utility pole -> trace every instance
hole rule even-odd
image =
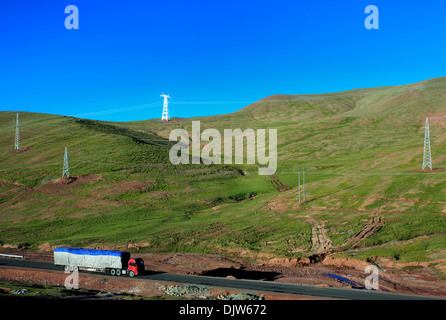
[[[299,203],[301,203],[301,192],[300,177],[300,173],[301,169],[299,167],[298,169],[298,180],[299,196]]]
[[[63,168],[63,172],[62,177],[66,176],[68,179],[70,175],[69,170],[68,156],[67,147],[65,147],[64,160]]]
[[[14,150],[18,151],[19,149],[20,151],[20,128],[21,126],[19,124],[19,114],[18,112],[16,118],[16,122],[15,129],[16,127],[15,136],[15,145]]]
[[[305,184],[305,171],[308,171],[308,169],[302,168],[298,168],[298,179],[299,197],[299,203],[301,203],[302,199],[304,203],[306,201]],[[301,171],[303,180],[302,187],[301,184]],[[301,195],[302,192],[302,197]]]
[[[168,99],[171,98],[169,95],[165,95],[164,93],[160,96],[164,98],[163,105],[163,107],[162,120],[169,121],[168,108]]]
[[[426,167],[429,167],[431,171],[432,169],[432,159],[431,154],[430,135],[428,119],[429,118],[426,118],[425,131],[424,145],[423,164],[422,170],[425,170]]]

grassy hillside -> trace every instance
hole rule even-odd
[[[41,243],[88,245],[96,242],[109,245],[140,241],[152,244],[150,250],[176,250],[177,242],[183,240],[181,226],[185,222],[189,222],[196,213],[222,203],[237,203],[258,193],[275,190],[266,177],[254,176],[245,177],[239,169],[225,166],[175,166],[169,163],[168,152],[172,143],[148,131],[143,132],[120,127],[113,124],[51,115],[21,113],[20,118],[23,128],[21,132],[23,151],[13,152],[14,132],[12,119],[16,113],[2,111],[0,115],[3,131],[1,137],[0,204],[1,242],[35,246]],[[194,220],[193,233],[211,233],[218,227],[218,223]],[[65,145],[69,151],[71,179],[61,179],[63,156]]]
[[[123,123],[110,123],[43,114],[21,113],[23,152],[12,152],[14,144],[13,112],[0,112],[2,132],[0,147],[0,241],[7,244],[21,244],[36,247],[44,242],[88,246],[137,244],[143,251],[248,252],[298,257],[330,253],[367,260],[386,257],[399,261],[434,261],[446,258],[446,161],[446,78],[439,78],[416,84],[389,88],[364,89],[331,94],[313,95],[274,96],[263,99],[234,113],[220,116],[172,120],[168,123],[152,120]],[[171,165],[167,154],[172,144],[167,140],[171,129],[184,128],[190,132],[192,120],[201,120],[201,129],[214,128],[220,130],[232,128],[277,129],[279,165],[275,177],[259,176],[255,165]],[[434,172],[421,172],[425,116],[430,116]],[[297,167],[307,167],[306,202],[298,203]],[[69,150],[72,180],[61,179],[64,146]]]

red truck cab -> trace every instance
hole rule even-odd
[[[129,263],[128,268],[129,276],[132,277],[136,275],[140,275],[143,274],[145,269],[144,262],[141,258],[131,258],[130,260],[129,258]]]

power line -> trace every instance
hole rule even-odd
[[[181,104],[186,105],[193,104],[197,105],[204,104],[242,104],[240,103],[247,104],[251,104],[255,102],[251,101],[198,101],[190,102],[184,101],[186,102],[179,101],[177,102],[171,102],[174,104]]]
[[[93,112],[80,114],[75,114],[69,116],[76,117],[81,117],[99,115],[115,113],[130,111],[141,109],[150,108],[154,107],[159,105],[158,101],[153,103],[151,103],[140,105],[138,105],[121,108],[104,110],[102,111]]]

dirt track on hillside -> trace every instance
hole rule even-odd
[[[382,217],[378,216],[374,217],[365,225],[363,229],[352,238],[351,238],[345,243],[340,247],[347,248],[356,248],[360,241],[372,235],[385,225],[385,223]]]
[[[332,243],[329,237],[327,236],[325,226],[325,222],[323,221],[317,221],[313,219],[308,219],[309,223],[313,224],[312,231],[312,253],[318,255],[328,253],[332,245]]]

